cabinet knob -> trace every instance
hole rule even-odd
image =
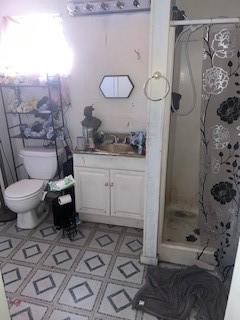
[[[109,184],[107,181],[105,184],[106,187],[110,185]]]
[[[113,181],[111,184],[110,182],[110,187],[113,187],[114,185]]]

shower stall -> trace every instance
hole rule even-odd
[[[160,212],[164,213],[164,217],[160,218],[160,232],[159,247],[160,259],[174,263],[191,264],[198,262],[213,269],[216,263],[227,278],[233,267],[239,233],[238,215],[240,210],[239,191],[239,146],[238,142],[240,109],[239,86],[238,78],[240,73],[239,26],[239,19],[211,19],[196,21],[173,21],[170,28],[171,48],[174,57],[169,63],[169,73],[173,67],[172,92],[171,112],[165,111],[165,116],[162,157],[166,163],[164,168],[164,161],[161,176],[161,183]],[[179,38],[175,40],[175,28],[178,24],[187,25]]]
[[[174,106],[176,103],[174,97],[172,100],[172,105],[170,117],[167,169],[165,206],[164,229],[163,236],[164,242],[173,243],[179,243],[187,245],[194,245],[199,244],[199,240],[196,234],[196,241],[186,241],[195,239],[190,236],[194,230],[198,234],[198,211],[200,155],[200,121],[201,99],[201,84],[202,80],[201,73],[201,64],[203,47],[202,38],[202,30],[192,31],[190,29],[176,40],[172,91],[180,95],[178,104]]]

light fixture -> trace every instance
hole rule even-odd
[[[134,6],[138,8],[141,6],[139,5],[141,5],[139,0],[134,0],[133,3]]]
[[[124,8],[125,4],[125,2],[123,1],[117,1],[116,6],[121,10]]]
[[[109,10],[109,5],[107,3],[103,2],[101,4],[101,8],[105,11]]]
[[[92,4],[88,3],[86,5],[86,9],[91,12],[95,11],[94,10],[94,6]]]
[[[67,9],[70,15],[73,16],[89,15],[96,14],[105,14],[116,13],[131,12],[150,11],[151,4],[151,0],[67,0]]]

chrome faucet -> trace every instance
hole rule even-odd
[[[126,135],[128,136],[125,136],[123,143],[126,144],[130,144],[131,140],[131,136],[130,135]],[[129,139],[129,143],[128,141]]]
[[[116,135],[110,134],[109,137],[113,137],[114,138],[113,143],[118,143],[118,139]]]

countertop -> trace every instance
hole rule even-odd
[[[83,151],[75,149],[73,151],[74,154],[81,154],[94,155],[111,156],[122,157],[139,158],[144,159],[145,157],[144,155],[140,155],[136,153],[111,153],[96,149],[95,151]]]

